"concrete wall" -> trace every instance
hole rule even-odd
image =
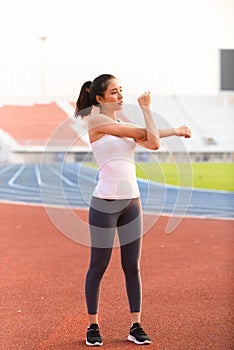
[[[194,162],[234,162],[234,152],[218,152],[214,153],[210,152],[191,152],[187,153],[179,152],[174,152],[173,155],[167,152],[139,152],[134,155],[137,162],[156,162],[154,161],[162,162],[187,162],[190,160]],[[62,162],[64,161],[68,163],[81,162],[95,162],[95,160],[92,152],[71,152],[67,153],[57,152],[47,152],[46,154],[41,152],[30,152],[25,153],[21,152],[15,152],[9,154],[5,162],[20,164],[23,163],[37,163],[44,162],[48,163],[53,162]]]

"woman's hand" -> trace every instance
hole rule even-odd
[[[142,145],[142,146],[152,150],[156,150],[160,147],[159,134],[158,130],[155,124],[155,122],[150,109],[151,99],[151,97],[150,92],[146,92],[138,98],[138,102],[143,114],[145,123],[146,131],[146,137],[145,139],[141,141],[139,140],[138,144]]]
[[[145,92],[145,93],[141,95],[138,99],[138,103],[140,107],[140,108],[144,109],[143,108],[149,109],[150,107],[151,101],[151,97],[150,92]]]
[[[184,126],[181,126],[177,128],[175,128],[176,137],[177,136],[182,136],[180,137],[190,138],[191,136],[191,131],[186,125],[182,125]]]

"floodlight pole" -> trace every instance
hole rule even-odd
[[[40,36],[39,38],[41,42],[41,98],[42,102],[44,101],[45,93],[45,45],[47,37],[48,36]]]

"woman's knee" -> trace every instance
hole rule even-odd
[[[133,262],[129,261],[127,262],[122,262],[122,268],[126,276],[138,276],[140,272],[139,263],[137,262]]]
[[[87,274],[87,277],[93,279],[98,279],[98,280],[102,278],[104,274],[107,267],[106,265],[104,265],[100,266],[90,267]]]

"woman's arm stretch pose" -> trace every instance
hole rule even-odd
[[[93,193],[89,209],[89,223],[91,242],[91,249],[90,264],[87,272],[85,284],[85,294],[89,321],[89,325],[86,336],[86,344],[90,346],[103,344],[102,338],[100,334],[98,319],[99,303],[101,281],[110,260],[116,229],[119,237],[121,256],[121,264],[124,272],[130,312],[131,325],[128,340],[138,344],[151,344],[150,338],[144,331],[140,324],[141,314],[141,294],[140,259],[143,232],[142,211],[140,200],[140,194],[136,177],[134,154],[136,143],[151,150],[157,150],[160,146],[159,137],[166,137],[174,135],[190,137],[190,130],[185,126],[175,129],[166,129],[158,130],[150,110],[151,98],[150,93],[146,92],[138,98],[139,105],[142,110],[145,124],[145,129],[134,125],[122,123],[117,120],[117,112],[122,109],[123,101],[122,87],[119,82],[113,75],[105,74],[96,77],[93,82],[89,81],[83,84],[76,105],[75,116],[88,116],[88,129],[91,146],[99,168],[99,177]],[[117,309],[115,322],[119,322],[120,313]],[[98,113],[91,113],[96,106],[100,109]],[[117,325],[114,329],[118,329]]]

